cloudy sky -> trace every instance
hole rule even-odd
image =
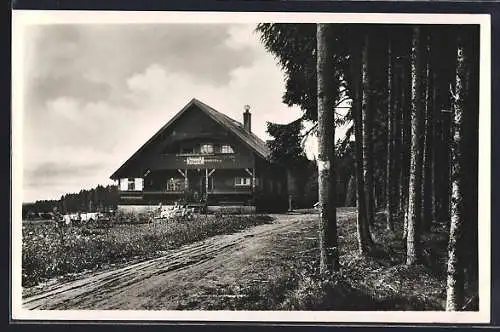
[[[63,194],[110,183],[109,176],[169,119],[194,97],[241,122],[244,104],[252,105],[252,129],[262,138],[266,140],[265,121],[285,123],[297,118],[301,114],[297,108],[289,108],[280,102],[284,87],[283,75],[272,56],[266,52],[254,32],[255,25],[192,24],[76,25],[63,24],[28,27],[24,36],[25,102],[23,125],[23,180],[24,202],[40,199],[57,199]]]

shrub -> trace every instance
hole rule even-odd
[[[116,223],[131,223],[133,224],[146,223],[150,222],[152,218],[152,214],[148,212],[131,212],[117,211],[114,216],[113,218],[113,222]]]

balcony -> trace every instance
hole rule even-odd
[[[224,169],[251,168],[254,163],[253,155],[249,155],[240,153],[224,154],[220,153],[216,154],[186,153],[180,154],[163,154],[153,160],[150,161],[150,170],[175,169],[197,169],[201,168]]]
[[[252,187],[235,187],[232,189],[224,189],[216,190],[218,189],[209,190],[208,193],[210,195],[229,195],[248,194],[252,194]],[[137,192],[141,195],[184,195],[190,193],[194,191],[171,191],[154,189],[150,189],[146,188],[141,192]],[[121,195],[128,193],[127,191],[121,191]]]

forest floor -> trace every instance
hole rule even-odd
[[[22,306],[28,309],[118,309],[155,310],[379,310],[443,310],[445,303],[445,278],[447,237],[445,230],[435,229],[431,234],[422,236],[425,246],[423,265],[405,266],[404,261],[404,247],[399,231],[394,236],[386,231],[383,214],[379,214],[372,229],[376,246],[368,258],[357,255],[356,222],[356,212],[354,208],[338,208],[338,219],[341,271],[329,277],[319,275],[317,268],[318,257],[317,214],[296,212],[284,215],[275,215],[275,220],[270,224],[259,225],[234,234],[220,235],[172,250],[161,257],[110,270],[89,273],[75,280],[50,284],[36,290],[27,290]],[[401,222],[396,221],[396,229],[401,230]],[[473,302],[468,308],[478,310]],[[470,291],[466,299],[472,298]]]

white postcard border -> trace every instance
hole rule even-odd
[[[11,253],[12,307],[12,320],[30,320],[131,321],[141,320],[168,321],[236,321],[254,322],[258,321],[273,322],[344,322],[363,323],[368,322],[391,323],[488,323],[490,319],[491,246],[490,241],[491,204],[490,200],[491,142],[491,29],[490,16],[486,14],[402,14],[366,13],[313,13],[247,12],[155,12],[101,11],[54,11],[12,10],[12,189],[11,226],[12,249]],[[157,311],[83,310],[31,310],[23,309],[21,280],[23,169],[22,139],[24,70],[23,31],[26,26],[42,24],[123,24],[146,23],[258,23],[261,22],[288,22],[293,23],[320,22],[353,23],[450,24],[480,24],[480,79],[479,150],[479,200],[478,204],[479,222],[479,258],[480,280],[479,299],[480,303],[478,312],[438,312],[382,311],[378,312],[366,311],[317,311],[313,312],[301,311]]]

